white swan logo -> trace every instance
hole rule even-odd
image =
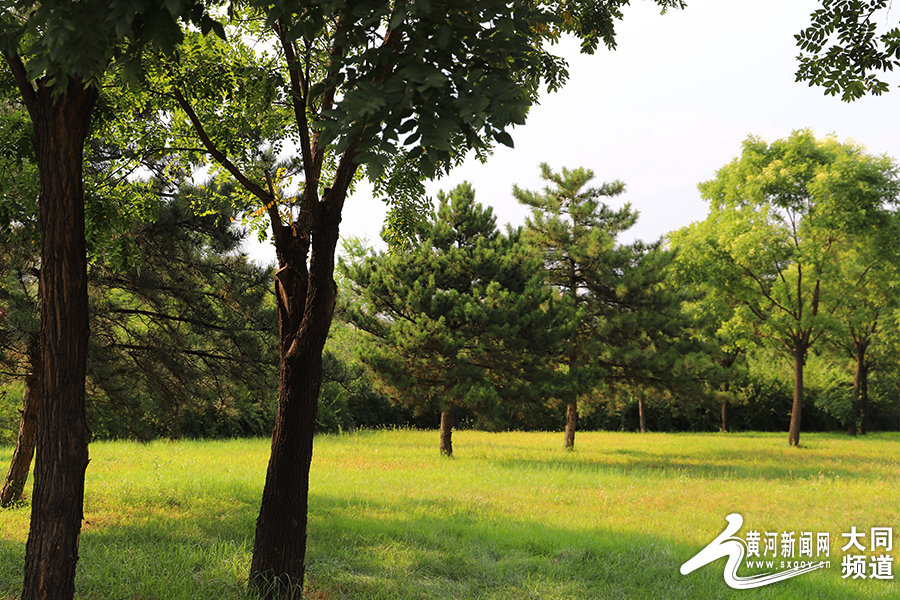
[[[743,519],[740,514],[731,514],[726,517],[728,524],[724,531],[702,550],[692,558],[683,564],[680,569],[681,574],[685,575],[722,557],[728,557],[724,571],[724,579],[727,585],[735,589],[748,589],[764,586],[822,568],[826,563],[822,562],[800,566],[783,571],[755,575],[750,577],[742,577],[738,575],[737,571],[747,552],[744,540],[732,536],[742,527]]]

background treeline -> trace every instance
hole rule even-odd
[[[593,173],[582,169],[557,173],[542,165],[548,187],[538,193],[515,188],[514,195],[533,212],[523,228],[500,231],[490,209],[475,201],[475,190],[465,184],[439,197],[436,212],[421,219],[406,247],[377,253],[358,239],[346,243],[339,275],[340,297],[324,359],[324,379],[317,420],[318,431],[338,432],[363,427],[469,427],[491,430],[610,430],[699,431],[734,430],[782,431],[791,427],[794,367],[766,328],[780,316],[750,305],[754,289],[737,280],[750,267],[724,261],[725,250],[698,240],[751,237],[750,244],[778,246],[778,229],[733,229],[750,218],[748,183],[775,160],[786,170],[789,154],[808,152],[803,161],[842,169],[833,189],[804,191],[804,225],[831,199],[854,193],[847,182],[856,176],[876,192],[866,216],[857,197],[847,224],[838,225],[841,207],[832,208],[822,228],[846,228],[847,236],[826,239],[827,248],[841,248],[838,263],[864,265],[841,271],[811,251],[774,260],[780,271],[758,277],[787,281],[801,258],[820,271],[819,294],[833,305],[821,311],[817,341],[804,358],[802,429],[809,431],[897,430],[900,411],[897,365],[896,245],[877,240],[868,231],[896,227],[896,176],[894,164],[832,140],[817,140],[800,131],[777,147],[748,139],[744,155],[700,187],[715,216],[654,243],[618,241],[639,217],[629,205],[613,210],[602,201],[625,190],[620,181],[590,189]],[[124,149],[95,143],[87,159],[91,318],[88,420],[94,438],[225,437],[270,435],[276,410],[278,349],[272,268],[253,264],[239,249],[247,233],[233,223],[238,211],[233,187],[224,182],[191,183],[184,165],[158,158],[143,161],[143,175],[114,181],[107,164]],[[23,410],[39,371],[37,281],[39,258],[34,198],[37,188],[28,119],[8,104],[2,114],[4,153],[0,270],[0,443],[15,443]],[[750,211],[774,228],[799,207],[778,202],[777,183],[756,183],[770,208]],[[852,341],[863,335],[868,354],[861,384]],[[717,199],[739,197],[730,204],[716,205]],[[813,231],[795,237],[815,241]],[[846,322],[869,314],[867,323]]]

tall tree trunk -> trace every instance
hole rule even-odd
[[[450,409],[442,410],[440,424],[440,451],[443,455],[452,456],[453,450],[452,445],[453,412],[452,407]]]
[[[576,398],[567,404],[564,444],[565,449],[570,450],[574,450],[575,440],[575,435],[577,427],[578,415],[578,402]]]
[[[83,510],[84,476],[88,461],[88,433],[84,416],[86,359],[89,329],[88,322],[86,256],[82,171],[83,149],[97,92],[93,86],[85,89],[82,81],[72,77],[66,90],[54,98],[53,89],[42,80],[35,90],[23,74],[18,57],[7,56],[33,121],[36,154],[41,183],[40,199],[41,265],[40,271],[41,331],[40,409],[38,413],[33,495],[29,536],[27,542],[22,600],[72,598]]]
[[[794,381],[793,400],[789,432],[789,445],[794,446],[799,446],[803,396],[803,371],[805,359],[806,349],[804,345],[797,343],[794,349]]]
[[[639,418],[640,433],[646,433],[647,429],[645,409],[645,405],[644,400],[642,395],[639,395],[637,399],[638,400]]]
[[[309,480],[318,399],[322,378],[322,354],[332,319],[336,295],[336,285],[333,278],[335,252],[343,196],[338,203],[321,203],[318,225],[312,239],[313,252],[307,272],[307,254],[311,239],[301,231],[294,233],[291,229],[276,235],[276,247],[281,268],[276,275],[276,296],[279,312],[281,355],[278,409],[271,444],[271,454],[256,529],[250,579],[265,598],[299,598],[304,584]],[[273,228],[282,226],[273,221]]]
[[[34,452],[40,390],[40,348],[34,348],[29,351],[31,372],[25,377],[25,390],[23,406],[17,440],[9,471],[0,495],[0,507],[5,508],[20,501],[26,484]]]

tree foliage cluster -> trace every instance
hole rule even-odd
[[[797,81],[805,81],[823,88],[825,93],[833,96],[839,93],[844,101],[856,100],[870,93],[877,96],[890,90],[888,83],[878,78],[879,74],[893,71],[900,63],[900,28],[894,27],[879,33],[879,24],[890,20],[891,1],[887,0],[822,0],[821,7],[812,12],[810,25],[795,36],[801,53],[798,58]]]

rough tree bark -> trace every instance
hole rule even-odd
[[[6,508],[20,501],[25,487],[30,470],[35,446],[35,436],[40,398],[40,348],[36,344],[28,350],[30,367],[30,371],[24,379],[25,389],[23,406],[17,440],[9,471],[0,494],[0,507]]]
[[[84,203],[82,173],[83,149],[98,91],[92,86],[86,88],[80,79],[71,77],[65,90],[55,92],[44,77],[33,86],[19,57],[14,54],[5,54],[33,123],[36,156],[41,183],[39,206],[41,242],[40,294],[41,298],[41,374],[31,518],[26,550],[23,600],[72,598],[83,510],[84,476],[88,461],[88,432],[84,416],[86,357],[89,328],[88,315]]]
[[[308,195],[304,199],[304,209],[308,206],[309,220],[286,227],[282,225],[276,210],[270,210],[280,269],[276,275],[276,295],[279,313],[281,356],[278,411],[272,437],[271,453],[256,531],[250,577],[267,597],[289,597],[304,585],[309,476],[318,399],[322,377],[322,354],[332,319],[337,292],[333,277],[335,253],[342,208],[347,187],[342,186],[328,192],[320,203]],[[311,248],[312,252],[307,268],[307,256]]]
[[[452,408],[441,411],[440,430],[440,451],[443,455],[452,456],[452,438],[453,412]]]
[[[351,143],[341,156],[332,183],[320,200],[318,192],[325,152],[318,147],[317,134],[310,136],[297,70],[290,70],[306,182],[297,221],[283,224],[278,208],[276,192],[268,175],[265,189],[253,182],[215,146],[187,98],[177,89],[172,95],[186,113],[208,153],[264,204],[270,220],[280,269],[276,274],[276,301],[279,315],[280,361],[278,409],[271,444],[271,451],[257,524],[249,580],[265,598],[294,598],[301,592],[304,584],[309,479],[317,405],[322,379],[322,355],[333,315],[338,290],[333,277],[342,208],[358,165],[355,160],[360,140]],[[283,40],[287,64],[297,64],[291,44]]]

